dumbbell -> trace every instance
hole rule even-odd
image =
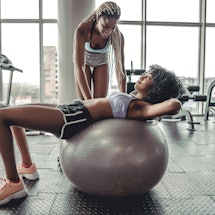
[[[189,100],[198,101],[202,101],[202,102],[207,100],[207,96],[205,95],[194,95],[190,96],[190,95],[185,94],[183,95],[179,98],[180,101],[184,101],[184,102]]]
[[[190,93],[194,92],[198,92],[200,89],[201,88],[197,85],[191,85],[193,86],[188,86],[186,87],[187,89]]]

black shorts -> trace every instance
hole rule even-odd
[[[93,123],[93,122],[92,118],[89,112],[84,106],[81,101],[75,101],[71,104],[67,105],[59,105],[57,106],[63,114],[64,120],[64,124],[62,127],[61,132],[60,139],[68,139],[70,138],[78,132],[82,130]]]

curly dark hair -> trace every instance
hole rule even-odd
[[[153,78],[153,86],[149,93],[148,93],[147,97],[144,98],[144,102],[145,101],[151,104],[159,103],[171,98],[178,98],[184,93],[184,89],[182,83],[179,78],[175,75],[175,73],[155,64],[156,65],[153,65],[149,66],[149,72],[152,74]]]

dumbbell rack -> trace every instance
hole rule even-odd
[[[205,95],[193,95],[193,92],[199,92],[200,88],[199,86],[187,86],[185,89],[185,94],[184,94],[179,98],[181,102],[187,102],[188,100],[192,100],[198,102],[203,102],[207,100],[207,96]]]

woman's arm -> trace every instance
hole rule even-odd
[[[142,117],[145,119],[151,119],[159,116],[166,115],[170,115],[177,114],[180,110],[182,105],[180,101],[178,99],[172,98],[163,102],[151,105],[144,106],[142,109]]]
[[[89,85],[88,84],[86,75],[85,70],[85,43],[87,35],[84,34],[86,34],[86,30],[81,26],[79,26],[76,30],[74,37],[74,52],[73,56],[74,60],[74,71],[77,84],[82,94],[84,99],[90,99],[92,98]]]

